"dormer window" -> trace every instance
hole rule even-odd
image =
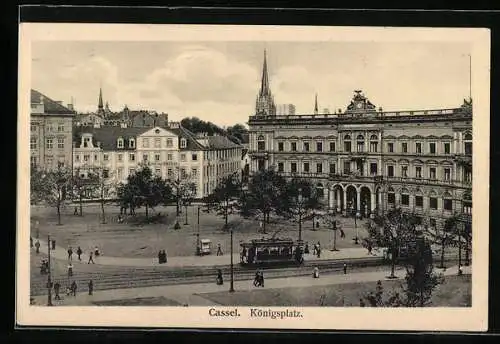
[[[187,142],[185,138],[181,138],[180,143],[180,147],[182,148],[186,148]]]
[[[123,138],[118,138],[117,143],[117,147],[120,148],[124,148],[124,142]]]
[[[129,143],[129,148],[135,148],[135,140],[134,138],[130,138]]]

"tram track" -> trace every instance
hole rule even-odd
[[[230,274],[230,265],[224,266],[200,267],[182,267],[120,268],[114,271],[76,272],[70,280],[77,283],[79,290],[86,290],[88,281],[92,279],[94,283],[94,290],[103,290],[173,285],[215,282],[216,270],[220,269],[227,280]],[[318,267],[321,273],[332,273],[342,271],[344,263],[348,264],[349,270],[356,269],[363,269],[379,267],[388,264],[380,257],[367,257],[365,258],[352,258],[316,261],[305,261],[301,266],[275,267],[261,267],[265,272],[266,278],[276,278],[297,277],[311,275],[313,267]],[[31,284],[31,295],[35,296],[47,294],[47,275],[32,275]],[[233,270],[235,281],[250,280],[254,278],[255,268],[244,267],[236,263]],[[52,280],[61,283],[61,293],[65,289],[68,283],[68,277],[55,275]],[[456,257],[445,256],[446,261],[456,260]]]

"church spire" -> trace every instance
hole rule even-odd
[[[318,105],[317,94],[316,92],[315,98],[315,102],[314,113],[315,115],[318,114]]]
[[[100,88],[98,104],[98,110],[101,111],[102,111],[104,107],[103,105],[102,88],[101,86]]]
[[[267,95],[270,93],[269,84],[269,80],[267,66],[267,57],[266,50],[264,50],[264,57],[262,75],[261,84],[260,95]]]

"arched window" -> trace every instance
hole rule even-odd
[[[263,135],[260,135],[257,140],[258,148],[257,146],[258,151],[265,151],[265,139]]]
[[[344,151],[347,152],[351,152],[351,139],[350,135],[345,135],[344,138]]]
[[[467,155],[472,155],[472,136],[470,133],[466,133],[464,136],[464,153]]]
[[[122,139],[121,137],[117,139],[117,148],[124,148],[124,142],[123,137]]]
[[[389,187],[387,192],[388,204],[394,206],[395,202],[395,193],[393,188],[391,187]]]
[[[445,192],[443,195],[443,207],[444,211],[452,212],[453,210],[453,201],[452,196],[449,192]]]
[[[129,141],[129,148],[135,148],[135,140],[134,138],[130,138]]]
[[[323,185],[320,183],[318,183],[316,187],[316,191],[318,199],[319,198],[323,198],[325,197]]]
[[[414,194],[415,202],[415,207],[418,208],[423,208],[423,194],[421,190],[419,189],[417,189]]]
[[[363,135],[358,135],[357,138],[357,152],[364,152],[364,139]]]
[[[463,213],[465,214],[472,215],[472,198],[470,193],[469,192],[465,192],[462,198],[463,208]]]
[[[431,191],[430,193],[429,191],[429,208],[433,210],[437,210],[438,208],[438,202],[437,195],[435,191]]]
[[[401,205],[405,207],[409,207],[409,193],[408,189],[404,188],[402,188],[401,191]]]
[[[375,135],[371,135],[370,140],[370,152],[377,152],[378,150],[378,137]]]

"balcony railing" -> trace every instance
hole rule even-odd
[[[472,187],[472,181],[467,181],[447,179],[435,179],[421,178],[409,177],[383,176],[383,180],[390,182],[403,183],[410,183],[428,185],[434,185],[453,186],[468,187]]]

